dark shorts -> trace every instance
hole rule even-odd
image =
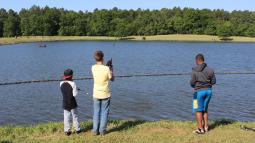
[[[210,89],[204,89],[206,90],[202,90],[194,93],[193,98],[193,112],[206,112],[208,111],[208,107],[212,94],[212,90]]]

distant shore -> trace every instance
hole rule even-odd
[[[0,127],[0,142],[3,143],[25,143],[30,142],[45,143],[43,142],[52,143],[56,143],[71,142],[78,143],[82,142],[91,143],[97,143],[101,142],[106,143],[170,143],[219,143],[223,142],[226,143],[255,143],[254,135],[254,131],[246,131],[241,129],[241,126],[246,127],[255,128],[255,122],[237,122],[225,120],[222,120],[210,122],[211,131],[204,135],[196,135],[191,132],[196,128],[195,122],[167,121],[148,122],[144,121],[130,121],[118,120],[116,121],[111,121],[108,125],[108,133],[104,136],[93,136],[91,132],[92,124],[91,122],[82,122],[81,125],[82,133],[72,135],[68,137],[64,135],[63,130],[63,123],[48,123],[35,125],[23,126],[12,126]]]
[[[220,40],[222,39],[217,36],[201,35],[196,35],[178,34],[175,34],[171,35],[166,35],[146,36],[130,36],[123,38],[114,37],[100,36],[26,36],[20,37],[14,38],[16,37],[4,38],[0,38],[0,45],[17,44],[21,43],[36,42],[57,41],[112,41],[119,40],[140,41],[166,41],[195,42],[255,42],[255,36],[254,38],[250,37],[244,37],[236,36],[230,37],[226,40]]]

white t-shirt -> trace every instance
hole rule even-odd
[[[60,84],[60,88],[62,84],[65,83],[69,83],[71,86],[73,90],[73,96],[76,97],[78,93],[77,86],[76,88],[76,83],[72,81],[61,81]]]

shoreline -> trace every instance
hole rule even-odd
[[[97,142],[138,143],[142,142],[151,143],[167,143],[169,142],[174,143],[178,143],[180,142],[185,143],[204,142],[217,143],[221,142],[228,143],[238,143],[243,142],[250,143],[254,143],[254,131],[246,131],[241,128],[241,126],[246,126],[251,128],[255,128],[255,122],[238,122],[222,119],[224,120],[211,121],[210,126],[211,130],[207,134],[203,135],[196,135],[191,132],[196,128],[195,122],[183,121],[175,121],[165,120],[152,122],[135,120],[133,121],[124,120],[120,120],[110,121],[108,127],[108,133],[104,136],[93,136],[91,132],[92,122],[81,122],[82,134],[74,134],[68,137],[64,135],[63,130],[63,122],[42,123],[44,124],[21,126],[6,126],[0,127],[0,142],[45,142],[55,143],[58,142],[66,142],[70,141],[75,142],[81,142],[92,143]]]
[[[221,42],[238,43],[255,43],[255,36],[254,38],[248,37],[241,37],[237,36],[229,37],[233,40],[222,41],[218,36],[200,35],[192,35],[178,34],[174,34],[172,35],[166,35],[146,36],[129,36],[121,39],[116,37],[98,36],[26,36],[20,37],[14,38],[16,37],[4,38],[0,38],[0,46],[3,45],[7,45],[24,43],[41,42],[45,42],[64,41],[162,41],[183,42],[208,42],[217,43]]]

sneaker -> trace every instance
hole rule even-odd
[[[209,127],[205,127],[204,129],[205,133],[209,132]]]
[[[71,132],[69,131],[67,132],[65,132],[66,137],[67,136],[70,136],[71,134]]]
[[[81,130],[75,132],[76,134],[80,134],[81,132]]]
[[[104,132],[100,133],[101,136],[105,136],[106,134],[106,132]]]
[[[198,129],[192,132],[195,134],[204,134],[206,132],[202,129]]]
[[[99,135],[99,133],[97,133],[93,131],[92,130],[92,135],[95,136]]]

